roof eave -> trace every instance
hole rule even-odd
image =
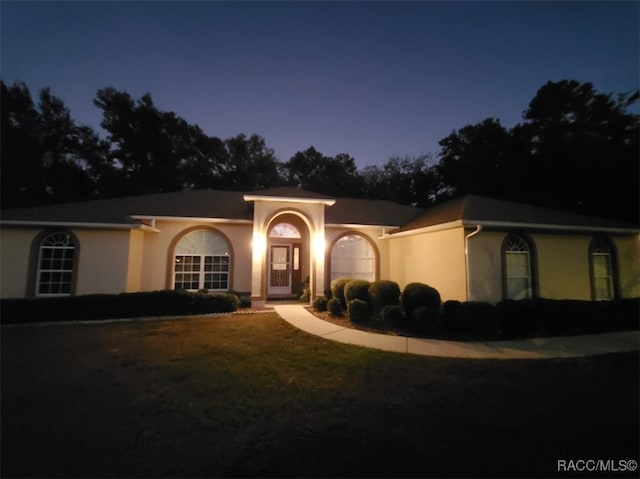
[[[587,232],[598,232],[616,234],[640,234],[640,228],[603,226],[591,225],[574,225],[556,224],[536,223],[520,222],[502,221],[462,219],[463,226],[481,226],[489,228],[510,229],[522,229],[539,230],[554,231]]]
[[[140,230],[146,232],[151,232],[158,233],[159,230],[144,224],[109,223],[89,222],[59,221],[20,220],[0,220],[0,226],[34,227],[49,227],[68,228],[91,229],[124,230]]]
[[[275,196],[253,195],[247,194],[243,196],[244,201],[248,202],[253,201],[279,202],[294,203],[321,204],[328,206],[335,205],[336,199],[305,198],[300,198],[281,196]]]

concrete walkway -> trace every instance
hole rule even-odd
[[[640,350],[640,337],[638,331],[619,332],[591,335],[539,338],[520,340],[485,342],[461,342],[394,336],[367,332],[340,326],[320,319],[307,311],[301,304],[273,304],[275,311],[287,322],[308,333],[338,342],[389,351],[450,358],[503,359],[543,359],[580,357],[603,354],[634,351]]]

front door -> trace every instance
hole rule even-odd
[[[291,294],[292,290],[291,269],[291,245],[279,245],[275,244],[270,246],[269,253],[269,275],[268,294]]]

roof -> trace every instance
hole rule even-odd
[[[525,227],[536,229],[607,231],[633,232],[638,230],[637,226],[613,220],[588,216],[565,211],[494,199],[476,195],[468,195],[431,208],[393,233],[400,233],[455,222],[470,226],[481,225],[491,227]]]
[[[249,204],[243,197],[268,197],[318,201],[327,204],[336,204],[327,207],[325,222],[331,224],[348,224],[394,226],[400,226],[424,212],[424,210],[387,201],[382,201],[334,198],[294,188],[285,187],[258,191],[247,194],[243,192],[218,190],[199,190],[164,193],[24,208],[3,210],[0,216],[1,222],[5,224],[17,223],[68,223],[84,225],[123,226],[135,227],[140,224],[137,219],[159,217],[188,218],[207,218],[229,220],[252,220],[253,214]]]
[[[235,191],[213,190],[200,190],[164,193],[6,210],[1,213],[0,222],[6,225],[17,224],[59,224],[130,228],[141,227],[140,220],[146,218],[201,218],[251,222],[253,217],[250,201],[266,197],[287,198],[326,204],[325,223],[332,225],[370,225],[398,227],[392,234],[410,234],[418,230],[453,223],[472,226],[479,225],[497,228],[511,228],[520,227],[558,230],[603,231],[626,233],[638,233],[638,227],[617,221],[581,215],[569,212],[498,200],[475,195],[469,195],[426,210],[387,201],[330,197],[294,188],[285,187],[246,193]]]

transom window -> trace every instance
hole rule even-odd
[[[532,284],[531,251],[529,245],[522,236],[512,235],[507,238],[504,248],[504,256],[506,280],[506,293],[507,299],[527,299],[533,296]]]
[[[612,249],[607,242],[601,239],[594,239],[591,244],[591,266],[592,278],[593,300],[609,300],[614,298],[615,294],[614,284],[613,255]]]
[[[373,248],[369,241],[363,237],[358,235],[348,235],[339,239],[333,247],[331,254],[331,279],[345,277],[355,279],[363,279],[369,281],[375,281],[375,253]]]
[[[224,237],[214,232],[206,230],[197,230],[187,234],[177,244],[174,257],[174,288],[195,291],[202,289],[213,291],[225,291],[229,289],[230,262],[230,249]]]
[[[270,238],[285,238],[300,239],[301,235],[298,229],[293,225],[289,223],[279,223],[272,228],[269,235]]]
[[[71,234],[63,232],[55,232],[44,237],[40,243],[39,252],[37,277],[36,294],[39,296],[65,296],[71,294],[74,269],[74,260],[76,253],[76,244]]]

